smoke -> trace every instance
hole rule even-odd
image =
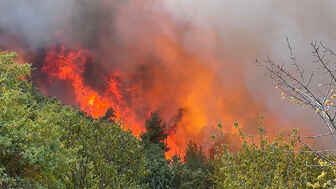
[[[198,0],[194,1],[182,0],[160,1],[144,1],[137,3],[132,3],[118,0],[108,1],[101,0],[97,1],[62,0],[56,1],[29,0],[25,1],[15,0],[11,1],[7,0],[0,2],[0,9],[1,13],[0,26],[2,32],[18,33],[25,38],[32,47],[55,38],[55,31],[65,31],[70,33],[72,38],[81,38],[82,41],[87,40],[98,30],[105,29],[106,34],[117,34],[123,40],[127,38],[141,37],[142,32],[148,32],[154,29],[163,29],[161,18],[154,18],[153,12],[159,12],[173,17],[175,22],[189,22],[202,28],[214,29],[220,37],[219,41],[211,47],[207,44],[210,49],[219,49],[232,57],[241,59],[250,60],[249,56],[257,55],[266,53],[283,54],[283,49],[279,50],[285,36],[296,41],[299,46],[306,46],[306,43],[313,39],[331,41],[336,39],[336,34],[332,31],[336,24],[336,16],[334,10],[336,3],[332,1],[289,1],[261,0],[257,2],[249,2],[228,0],[224,1],[218,0],[204,1]],[[196,49],[202,45],[195,45],[195,35],[185,37],[185,43],[192,49]],[[124,25],[117,23],[116,17],[123,15]],[[150,22],[160,26],[149,26]],[[246,49],[251,51],[241,53]]]
[[[250,1],[219,0],[203,1],[174,0],[170,1],[164,1],[170,12],[175,15],[175,19],[184,19],[197,24],[201,27],[212,28],[217,32],[220,37],[220,41],[215,45],[221,46],[212,47],[218,51],[220,55],[244,66],[246,78],[246,83],[256,99],[264,99],[272,110],[283,115],[283,119],[299,120],[310,127],[314,127],[320,130],[316,116],[312,121],[310,114],[300,109],[279,101],[275,97],[280,96],[275,94],[269,82],[265,81],[265,75],[252,64],[255,59],[268,56],[279,63],[286,64],[290,62],[288,58],[289,53],[285,39],[287,36],[295,47],[295,52],[298,62],[305,68],[307,72],[313,69],[311,65],[313,59],[311,56],[311,50],[309,43],[313,40],[320,40],[325,42],[328,46],[332,48],[336,47],[335,39],[336,17],[335,13],[336,3],[333,1],[316,1],[312,0],[304,1],[278,1],[272,0]],[[192,44],[190,46],[196,46]]]
[[[164,1],[171,12],[178,18],[188,19],[202,26],[216,28],[226,40],[233,41],[240,41],[234,44],[243,43],[245,47],[248,44],[259,44],[262,46],[268,45],[273,46],[277,39],[287,36],[296,40],[309,40],[313,39],[330,40],[335,39],[335,35],[331,28],[335,28],[335,14],[333,10],[336,5],[334,1],[318,1],[310,0],[302,2],[300,1],[280,1],[270,0],[272,1],[262,0],[255,2],[236,1],[230,0],[222,1],[218,0],[204,1],[190,1],[184,0],[180,1],[174,0],[172,1]]]
[[[139,122],[151,111],[159,110],[167,122],[174,122],[177,116],[180,123],[174,123],[175,136],[170,139],[175,141],[169,145],[183,146],[191,139],[203,142],[216,129],[208,126],[220,121],[226,124],[224,132],[231,133],[230,129],[234,121],[240,121],[246,124],[252,124],[258,113],[263,114],[269,119],[267,127],[272,128],[278,126],[311,128],[316,122],[312,122],[310,114],[280,101],[280,95],[276,94],[263,73],[254,63],[256,58],[271,56],[275,61],[288,62],[288,51],[285,41],[285,36],[294,41],[299,62],[310,69],[306,62],[311,62],[309,42],[314,39],[326,41],[331,47],[335,46],[336,33],[332,31],[336,24],[335,1],[288,1],[265,0],[253,1],[231,0],[174,0],[158,1],[150,0],[140,1],[118,0],[60,0],[56,1],[46,0],[5,0],[0,2],[0,48],[8,47],[16,40],[16,46],[27,47],[36,54],[31,61],[38,67],[43,67],[48,48],[52,46],[63,45],[71,49],[81,48],[87,49],[93,54],[85,65],[85,70],[82,74],[84,84],[99,92],[106,91],[106,79],[109,75],[117,73],[127,90],[121,92],[126,100],[122,104],[133,110],[135,115],[134,121]],[[75,94],[68,95],[71,85],[60,81],[51,85],[42,73],[37,73],[35,77],[40,88],[50,95],[54,95],[69,103],[74,105]]]
[[[63,26],[68,20],[68,18],[72,16],[72,12],[74,5],[74,1],[70,0],[51,1],[31,0],[24,1],[16,0],[11,1],[7,0],[0,2],[0,12],[1,10],[0,24],[1,32],[8,32],[16,34],[20,36],[26,40],[32,47],[37,47],[43,43],[47,42],[51,40],[53,36],[51,34],[59,28]]]

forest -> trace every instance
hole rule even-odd
[[[165,125],[158,112],[153,112],[145,122],[146,132],[137,137],[133,136],[130,131],[124,128],[123,124],[109,119],[111,111],[107,111],[106,116],[95,119],[75,107],[63,104],[54,98],[44,96],[33,85],[31,79],[32,68],[30,64],[16,64],[16,53],[0,52],[0,188],[87,188],[138,189],[200,189],[255,188],[336,188],[336,169],[330,162],[334,157],[330,154],[326,159],[322,158],[307,146],[302,145],[298,129],[289,133],[270,138],[264,128],[261,116],[258,134],[254,141],[242,131],[238,122],[232,123],[232,128],[236,129],[241,142],[238,150],[232,151],[230,145],[218,143],[210,153],[204,151],[201,146],[190,140],[183,158],[177,155],[167,159],[164,152],[168,150],[165,141],[167,136],[163,129]],[[216,139],[215,134],[208,138]],[[217,127],[223,127],[219,123]]]

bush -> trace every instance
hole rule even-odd
[[[309,183],[314,183],[318,182],[318,178],[322,170],[325,174],[323,179],[328,180],[334,179],[335,175],[331,167],[319,167],[319,161],[309,149],[304,147],[297,150],[300,146],[295,131],[288,141],[281,136],[271,142],[267,138],[261,129],[260,131],[258,141],[258,143],[251,143],[241,133],[241,139],[243,142],[241,150],[234,154],[229,151],[225,145],[217,149],[220,154],[215,155],[214,166],[214,172],[213,179],[218,189],[225,188],[251,188],[253,185],[253,188],[307,188]]]
[[[157,113],[153,113],[150,119],[146,123],[147,132],[142,135],[140,141],[129,132],[123,131],[120,125],[109,120],[107,115],[98,121],[89,117],[82,112],[72,107],[63,105],[55,99],[42,96],[32,85],[30,78],[31,67],[27,65],[20,65],[15,63],[15,54],[0,53],[0,188],[70,188],[117,188],[145,189],[143,188],[165,189],[174,188],[174,189],[240,188],[330,188],[335,187],[335,181],[336,169],[314,156],[310,149],[300,147],[295,131],[287,141],[281,136],[271,142],[265,135],[264,130],[260,129],[259,136],[254,140],[248,140],[240,130],[241,149],[237,153],[233,153],[224,145],[219,145],[212,159],[207,158],[200,147],[193,143],[189,143],[183,163],[177,156],[170,160],[166,160],[164,152],[168,149],[165,143],[166,138],[165,127]]]
[[[187,145],[186,153],[183,164],[180,159],[175,156],[172,160],[172,166],[175,174],[174,180],[174,184],[175,188],[180,189],[187,189],[191,188],[196,189],[204,189],[213,188],[213,183],[211,177],[213,169],[210,161],[205,155],[202,150],[202,148],[195,144],[191,142]]]
[[[0,185],[4,188],[123,188],[144,188],[141,184],[145,175],[145,160],[143,154],[143,148],[138,140],[128,132],[123,131],[118,124],[104,120],[96,120],[86,117],[84,113],[68,106],[64,106],[54,99],[44,97],[34,88],[29,80],[31,70],[30,65],[20,65],[15,63],[15,54],[0,53],[0,172]]]

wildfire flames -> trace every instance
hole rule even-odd
[[[135,127],[137,123],[133,121],[134,112],[131,112],[128,107],[121,92],[122,88],[121,84],[118,80],[119,73],[114,73],[104,78],[103,83],[105,84],[104,89],[101,93],[85,83],[83,76],[84,72],[90,70],[86,70],[87,65],[95,63],[88,61],[93,59],[93,55],[87,50],[72,50],[66,49],[63,45],[58,48],[54,48],[47,52],[41,68],[41,73],[46,73],[48,78],[47,85],[52,85],[55,80],[65,81],[71,86],[73,94],[75,98],[75,103],[79,105],[80,109],[86,112],[86,113],[94,118],[99,118],[104,116],[109,109],[113,109],[114,113],[112,119],[118,122],[126,120],[127,125],[132,124],[132,130],[137,136],[140,132],[140,128]]]
[[[224,61],[217,55],[206,47],[201,51],[188,47],[184,43],[186,36],[195,42],[197,49],[203,49],[202,44],[216,44],[216,33],[205,29],[175,22],[167,15],[163,13],[152,12],[148,15],[140,18],[136,16],[129,16],[129,12],[137,12],[142,3],[132,3],[121,8],[114,24],[119,40],[110,40],[111,36],[107,36],[104,25],[95,32],[96,45],[84,44],[73,39],[68,41],[67,32],[55,32],[55,40],[44,44],[42,48],[34,49],[25,46],[22,37],[13,37],[6,32],[0,33],[0,49],[9,49],[18,51],[20,57],[24,57],[26,62],[31,62],[36,69],[33,73],[33,83],[46,95],[55,96],[65,103],[78,106],[89,115],[95,118],[103,117],[109,108],[113,110],[112,120],[122,121],[126,128],[132,130],[133,134],[138,136],[145,131],[144,124],[146,118],[153,112],[158,110],[167,126],[166,131],[168,135],[167,143],[170,150],[165,154],[169,157],[175,154],[182,155],[188,142],[193,141],[204,146],[207,150],[215,143],[210,140],[211,134],[221,132],[227,135],[234,133],[233,123],[238,121],[242,127],[247,129],[255,127],[256,118],[259,113],[264,114],[266,118],[265,125],[269,128],[277,125],[278,121],[276,117],[269,112],[263,102],[255,101],[249,92],[244,82],[244,67],[237,63]],[[137,32],[128,30],[129,25],[136,25]],[[226,142],[235,143],[232,138],[226,137]],[[219,121],[224,126],[220,129],[216,126]]]

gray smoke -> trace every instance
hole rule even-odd
[[[253,63],[256,58],[269,56],[283,63],[288,62],[288,52],[285,41],[285,36],[292,40],[296,48],[296,54],[300,62],[309,69],[309,63],[311,63],[311,51],[309,44],[311,40],[323,40],[331,47],[336,47],[336,34],[335,30],[336,26],[336,2],[331,0],[320,1],[312,0],[301,1],[297,0],[292,1],[288,0],[279,1],[273,0],[246,1],[240,0],[171,0],[157,1],[151,0],[144,4],[143,8],[149,11],[165,12],[172,15],[176,22],[189,22],[199,27],[214,30],[218,36],[216,43],[198,44],[194,34],[187,35],[183,38],[185,46],[194,52],[207,50],[216,54],[225,62],[231,62],[231,64],[242,64],[245,72],[245,81],[249,89],[256,99],[264,99],[273,111],[282,114],[286,121],[305,120],[311,123],[311,119],[307,117],[307,113],[279,101],[279,96],[271,86],[270,82],[266,81],[262,71],[257,69]],[[51,41],[55,38],[55,31],[60,30],[68,32],[70,40],[75,40],[92,47],[92,41],[99,43],[101,39],[92,38],[93,34],[103,29],[106,35],[104,44],[109,44],[117,51],[135,38],[141,38],[141,33],[146,31],[147,26],[155,30],[141,19],[146,11],[133,12],[123,15],[128,21],[126,25],[122,25],[122,30],[115,30],[114,18],[119,12],[118,7],[127,4],[117,0],[109,1],[101,0],[97,1],[61,0],[1,0],[0,5],[0,32],[7,32],[17,34],[23,37],[29,45],[35,48]],[[233,77],[230,73],[230,64],[223,63],[218,70],[223,73],[223,77]],[[101,48],[107,59],[113,60],[103,46],[97,43],[97,47]],[[119,54],[122,61],[127,62],[127,55],[124,50]],[[130,16],[134,20],[131,20],[126,16]]]
[[[32,47],[37,47],[43,43],[50,41],[52,38],[52,34],[60,28],[64,26],[72,15],[74,6],[74,0],[59,0],[55,1],[49,0],[41,1],[43,0],[2,0],[0,3],[0,32],[9,32],[13,34],[17,34],[24,38]]]
[[[250,91],[256,99],[265,101],[271,110],[282,117],[284,123],[288,123],[294,127],[299,127],[310,128],[315,132],[319,133],[324,132],[318,117],[313,115],[308,111],[280,100],[279,92],[274,89],[271,84],[270,79],[265,79],[264,71],[257,68],[253,63],[256,58],[260,58],[268,56],[278,63],[288,65],[289,61],[289,52],[286,41],[286,36],[290,39],[295,51],[298,62],[308,72],[313,69],[312,64],[313,59],[311,55],[312,50],[309,44],[312,40],[320,40],[326,43],[330,47],[336,49],[336,15],[335,11],[336,6],[336,2],[331,0],[322,1],[310,0],[302,1],[296,0],[292,1],[288,0],[283,1],[271,0],[248,1],[238,0],[211,0],[207,1],[199,0],[171,0],[165,2],[166,9],[174,15],[177,20],[181,19],[186,20],[205,28],[212,28],[217,31],[220,39],[216,45],[211,49],[216,49],[220,55],[229,61],[233,61],[238,64],[244,64],[246,69],[246,83]],[[224,64],[222,70],[228,69]],[[197,48],[195,44],[188,45]]]

